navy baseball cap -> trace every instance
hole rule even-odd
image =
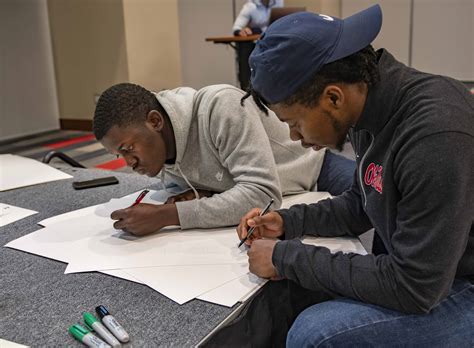
[[[257,42],[255,48],[248,59],[251,70],[251,82],[252,88],[271,104],[279,103],[294,94],[298,88],[307,82],[326,64],[348,56],[359,51],[369,45],[375,38],[381,29],[382,21],[382,13],[379,5],[374,5],[343,20],[335,17],[307,12],[301,12],[285,16],[271,24],[267,30]]]

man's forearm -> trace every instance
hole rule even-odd
[[[163,227],[169,226],[180,225],[180,222],[178,212],[176,206],[177,205],[173,203],[171,204],[165,204],[161,206],[160,207],[160,218],[162,218],[161,224],[163,224]]]
[[[363,209],[357,191],[350,190],[341,195],[332,199],[326,199],[313,204],[306,205],[306,204],[295,205],[287,209],[282,209],[278,211],[284,221],[284,229],[285,239],[291,239],[300,237],[303,235],[316,235],[326,237],[344,236],[345,235],[357,236],[363,233],[372,227],[371,223]]]

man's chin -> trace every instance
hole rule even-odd
[[[330,148],[339,152],[342,152],[344,150],[344,146],[348,137],[348,132],[345,132],[343,137],[342,135],[338,142],[334,147],[334,148],[332,147]]]
[[[140,175],[144,175],[149,177],[153,177],[157,175],[156,173],[154,176],[152,171],[150,171],[143,169],[139,169],[141,170],[136,170],[135,172]]]
[[[149,177],[156,177],[159,173],[161,171],[147,171],[146,173],[145,171],[145,175]]]
[[[344,142],[334,145],[330,145],[323,147],[322,147],[319,149],[313,148],[314,151],[320,151],[318,150],[322,149],[326,148],[334,151],[341,152],[343,151],[345,142]]]
[[[319,151],[325,148],[326,147],[320,146],[315,146],[317,145],[313,146],[310,148],[314,151]]]

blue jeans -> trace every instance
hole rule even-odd
[[[431,347],[474,347],[474,284],[464,280],[455,280],[450,295],[427,314],[421,315],[406,314],[374,305],[364,303],[349,299],[336,299],[317,304],[307,308],[299,315],[289,331],[287,338],[287,347]]]
[[[329,192],[331,195],[336,196],[341,194],[352,186],[356,165],[355,161],[351,160],[327,150],[324,159],[320,174],[317,183],[317,190]]]

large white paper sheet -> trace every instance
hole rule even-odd
[[[100,271],[98,272],[102,273],[115,277],[138,283],[140,284],[144,284],[141,281],[127,273],[123,270],[103,270],[105,271]]]
[[[48,218],[38,222],[38,224],[45,227],[60,222],[79,217],[86,218],[91,215],[94,215],[98,212],[111,212],[117,209],[125,208],[131,205],[135,201],[136,197],[140,194],[141,190],[119,198],[113,198],[108,202],[76,210]],[[151,190],[142,201],[142,203],[159,204],[164,203],[170,195],[176,194],[176,192],[172,190],[168,192],[161,190],[159,191]]]
[[[246,263],[225,265],[220,264],[204,265],[194,265],[163,267],[140,268],[126,269],[125,272],[138,279],[150,287],[178,303],[182,304],[187,302],[202,294],[218,287],[225,283],[238,278],[248,273],[248,266]]]
[[[72,176],[38,161],[29,158],[8,154],[0,155],[0,191],[4,191],[17,188],[53,181],[72,178]]]
[[[73,218],[80,217],[87,218],[87,216],[94,214],[94,212],[103,204],[98,204],[100,205],[96,205],[87,207],[69,212],[55,216],[39,221],[37,224],[45,227],[51,225],[55,223],[61,222],[69,220]]]
[[[109,217],[112,211],[129,206],[134,202],[137,192],[118,199],[113,199],[107,203],[85,208],[56,216],[42,221],[39,223],[45,226],[57,226],[51,230],[48,228],[38,230],[15,240],[9,243],[5,246],[57,260],[63,262],[71,262],[71,256],[73,252],[80,253],[80,250],[74,249],[74,240],[85,238],[86,232],[93,235],[98,227],[107,228],[113,223]],[[158,203],[152,199],[157,191],[151,190],[142,202],[153,203]],[[112,229],[114,234],[121,233]]]
[[[135,237],[112,228],[112,221],[108,218],[110,211],[105,208],[94,215],[87,218],[80,217],[57,223],[8,243],[6,246],[72,263],[76,271],[108,270],[141,267],[208,264],[226,264],[241,263],[246,261],[246,254],[241,252],[236,246],[238,242],[234,228],[186,231],[167,231],[142,237]]]
[[[47,233],[47,227],[36,231],[12,241],[6,244],[5,247],[7,247],[27,252],[52,259],[63,262],[69,262],[69,258],[70,252],[69,248],[58,247],[54,240],[49,240],[47,234],[42,234],[45,230]]]
[[[36,235],[47,229],[41,229],[11,242],[4,246],[7,247],[27,252],[62,262],[66,263],[70,262],[69,255],[70,257],[70,252],[68,249],[58,248],[53,246],[51,247],[45,247],[45,245],[41,243],[39,244],[36,243]],[[142,282],[121,270],[105,270],[99,272],[106,274],[116,277],[131,281],[142,284]]]
[[[237,302],[246,300],[260,288],[266,281],[249,273],[246,251],[237,248],[238,240],[234,227],[221,229],[184,231],[173,229],[143,237],[137,237],[113,229],[110,214],[113,210],[124,208],[132,204],[139,192],[117,199],[113,199],[109,202],[41,221],[47,227],[11,242],[6,246],[69,263],[66,273],[98,270],[106,274],[148,285],[178,303],[184,303],[195,298],[231,307]],[[344,238],[326,238],[306,237],[303,242],[327,247],[333,252],[340,251],[366,253],[358,239]],[[298,203],[312,203],[331,196],[322,192],[310,192],[300,195],[284,197],[283,208]],[[163,191],[152,191],[143,202],[157,204],[171,194]]]
[[[139,238],[133,237],[125,233],[117,232],[113,236],[114,230],[109,228],[105,228],[96,234],[75,241],[76,248],[82,252],[73,254],[70,261],[76,271],[86,271],[143,267],[185,265],[227,264],[244,263],[248,257],[237,248],[237,239],[234,229],[223,229],[184,231],[174,231],[164,232]],[[53,225],[48,228],[55,228],[59,225]]]
[[[19,220],[38,213],[39,212],[35,211],[6,204],[0,202],[0,227],[1,227]]]
[[[0,338],[0,348],[29,348],[29,346],[24,345],[9,341],[5,340]]]
[[[198,299],[217,304],[229,307],[233,306],[238,302],[243,302],[253,294],[268,281],[248,272],[245,275],[226,283],[217,288],[211,290],[197,297]],[[248,264],[244,265],[248,268]]]
[[[80,209],[75,210],[62,214],[50,217],[41,221],[37,224],[45,227],[51,225],[52,225],[58,222],[65,221],[69,220],[73,218],[80,217],[87,218],[87,216],[94,214],[94,212],[103,204],[99,204]]]

